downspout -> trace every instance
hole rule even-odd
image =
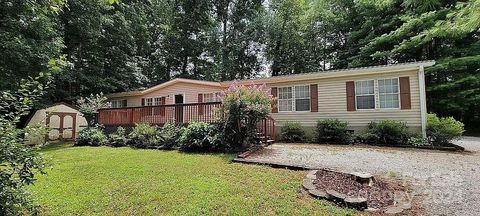
[[[420,103],[421,121],[422,137],[425,138],[427,138],[426,132],[427,116],[426,96],[425,81],[424,67],[422,64],[419,68],[418,76],[420,93]]]

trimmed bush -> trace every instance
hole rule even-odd
[[[392,120],[385,120],[378,122],[373,122],[369,123],[368,128],[364,136],[364,143],[374,144],[397,145],[407,144],[408,140],[411,136],[408,130],[408,128],[405,122],[403,122]]]
[[[316,132],[317,137],[316,141],[320,143],[331,143],[348,144],[352,143],[353,139],[352,140],[352,135],[348,130],[348,122],[344,121],[341,121],[337,119],[326,119],[317,121]]]
[[[184,129],[180,137],[180,149],[184,151],[211,151],[217,149],[218,142],[216,134],[216,129],[213,125],[203,122],[192,122]]]
[[[118,127],[116,131],[116,132],[110,134],[109,137],[109,141],[111,146],[115,147],[119,147],[126,146],[128,142],[128,140],[125,128],[121,127]]]
[[[132,147],[139,148],[147,148],[153,146],[157,146],[159,145],[161,140],[159,137],[159,133],[158,128],[147,123],[137,123],[130,134],[129,135],[130,140],[129,143]]]
[[[183,128],[176,125],[172,123],[166,123],[160,130],[160,136],[162,139],[162,147],[163,147],[167,149],[171,149],[180,146],[179,139],[182,133]]]
[[[303,128],[299,122],[285,122],[282,127],[281,130],[281,137],[283,141],[288,142],[299,142],[305,140],[305,132],[303,129]]]
[[[80,131],[77,138],[76,139],[75,146],[100,146],[108,144],[108,137],[106,136],[101,128],[97,126],[93,127],[88,127]]]
[[[448,144],[452,141],[461,137],[464,132],[464,124],[456,120],[452,117],[444,118],[439,118],[436,114],[430,113],[432,114],[428,114],[427,121],[427,133],[428,141],[433,145],[444,145]]]

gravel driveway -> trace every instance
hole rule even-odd
[[[246,158],[246,160],[260,162],[270,162],[295,165],[302,165],[314,168],[331,168],[344,171],[368,172],[377,175],[397,176],[410,182],[413,190],[412,195],[420,201],[420,207],[423,213],[433,215],[480,215],[480,138],[474,137],[464,137],[455,143],[464,146],[467,152],[461,153],[426,150],[404,149],[381,147],[335,146],[308,144],[275,144]]]

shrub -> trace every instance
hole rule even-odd
[[[303,128],[299,122],[285,122],[282,127],[281,130],[281,137],[283,141],[290,142],[296,142],[303,141],[305,138],[305,133],[303,129]]]
[[[132,131],[129,135],[129,143],[132,147],[139,148],[147,148],[153,146],[157,146],[159,145],[161,140],[159,136],[158,128],[147,123],[140,122],[140,123],[135,124],[135,126]]]
[[[88,125],[92,125],[95,124],[96,116],[98,109],[110,107],[110,103],[106,100],[109,100],[102,93],[94,95],[92,94],[91,93],[90,97],[78,99],[77,104],[82,115],[87,121]]]
[[[444,118],[440,118],[436,116],[438,115],[431,113],[433,114],[428,114],[427,121],[427,137],[429,142],[434,145],[443,145],[448,144],[452,141],[459,138],[463,134],[464,130],[464,123],[457,121],[452,117]]]
[[[180,145],[180,149],[184,151],[208,151],[217,150],[217,146],[218,142],[216,134],[216,129],[213,125],[203,122],[191,122],[183,131],[180,137],[179,141]]]
[[[183,128],[176,125],[172,123],[167,123],[161,128],[160,133],[160,135],[163,141],[162,144],[163,147],[169,149],[174,148],[179,146],[179,139],[182,133]]]
[[[101,128],[97,126],[93,127],[88,127],[80,131],[77,138],[76,139],[75,146],[98,146],[105,145],[108,143],[108,139]]]
[[[257,135],[256,127],[258,122],[267,117],[271,110],[271,104],[273,97],[270,93],[271,90],[264,85],[249,85],[251,86],[238,85],[234,82],[228,89],[222,93],[223,107],[221,111],[220,130],[222,134],[218,136],[223,137],[223,142],[226,148],[237,150],[247,149],[253,145],[258,145],[259,141]]]
[[[116,131],[116,132],[110,134],[109,137],[109,141],[111,146],[118,147],[126,146],[128,141],[126,130],[122,127],[118,127]]]
[[[337,119],[326,119],[317,121],[316,132],[317,138],[317,142],[324,143],[324,142],[329,143],[335,143],[348,144],[352,143],[353,139],[352,140],[352,135],[348,130],[348,122],[344,121],[341,121]]]
[[[367,131],[368,138],[368,142],[371,143],[391,145],[396,145],[407,144],[407,140],[412,135],[408,132],[408,128],[405,122],[403,122],[392,120],[384,120],[379,122],[373,122],[369,123]]]

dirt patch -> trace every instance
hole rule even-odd
[[[400,185],[394,182],[378,177],[376,177],[374,181],[369,184],[361,183],[355,180],[351,175],[344,173],[325,171],[327,170],[319,170],[316,175],[316,178],[313,183],[317,189],[324,191],[333,190],[346,195],[349,197],[359,197],[366,198],[367,200],[368,207],[375,208],[383,208],[394,204],[395,198],[395,193],[399,191],[404,191],[404,188]]]

